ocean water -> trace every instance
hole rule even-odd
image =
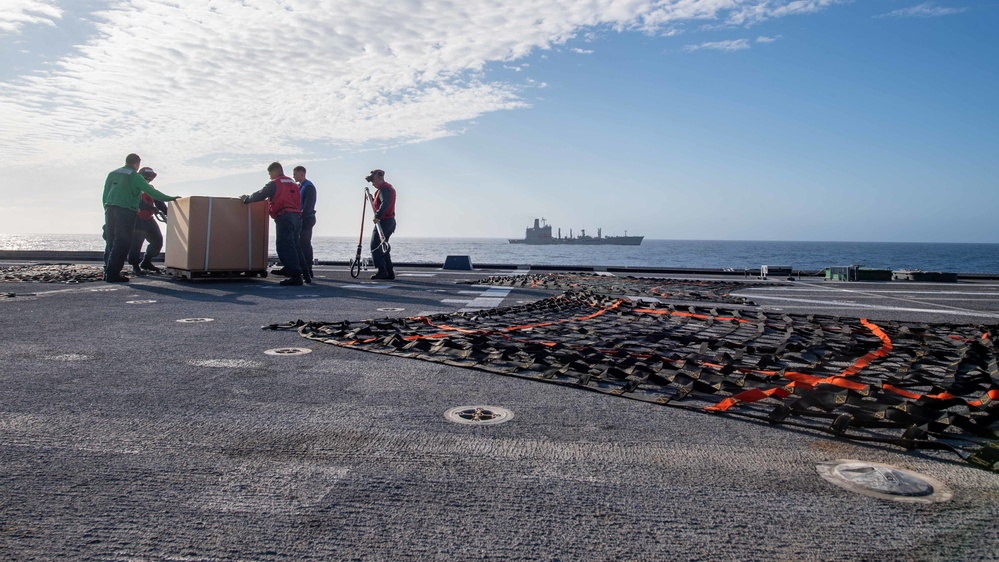
[[[507,264],[650,267],[673,268],[758,268],[762,265],[786,265],[802,271],[812,271],[831,266],[857,265],[874,268],[973,273],[999,273],[999,244],[941,243],[829,242],[664,240],[644,240],[640,246],[530,246],[510,243],[505,239],[483,238],[400,238],[392,238],[393,259],[400,263],[442,263],[448,255],[469,255],[473,264]],[[54,235],[0,235],[0,250],[103,251],[104,242],[99,235]],[[314,238],[315,257],[320,260],[345,261],[356,255],[357,237],[321,237]],[[361,255],[369,256],[365,239]],[[273,238],[270,251],[275,254]]]

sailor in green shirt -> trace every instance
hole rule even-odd
[[[109,173],[105,183],[102,199],[105,211],[104,237],[106,241],[104,256],[105,270],[105,281],[110,282],[127,282],[128,278],[121,274],[131,243],[132,233],[142,193],[147,193],[155,200],[165,202],[173,201],[180,198],[163,194],[148,184],[142,175],[138,173],[142,158],[135,154],[129,154],[126,158],[125,166]]]

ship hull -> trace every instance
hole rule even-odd
[[[563,238],[560,230],[558,236],[553,236],[552,226],[545,223],[543,218],[535,218],[533,227],[526,228],[524,239],[508,239],[510,243],[516,244],[539,245],[621,245],[636,246],[641,244],[644,236],[603,236],[599,227],[597,237],[586,235],[585,230],[580,231],[579,235],[573,237],[570,230],[570,236]]]
[[[522,239],[508,239],[510,243],[515,244],[538,245],[618,245],[635,246],[640,245],[645,236],[623,236],[621,237],[613,237],[591,238],[584,239],[572,238]]]

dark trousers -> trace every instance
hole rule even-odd
[[[299,238],[301,230],[301,217],[299,213],[287,212],[275,217],[276,241],[276,250],[283,267],[289,276],[301,275],[303,271],[300,264]]]
[[[137,216],[135,222],[130,250],[128,257],[128,264],[135,266],[140,264],[140,255],[143,242],[148,241],[146,251],[142,261],[146,263],[151,263],[152,259],[159,255],[163,245],[163,237],[156,220],[152,218],[143,220]]]
[[[136,218],[136,212],[125,208],[108,205],[105,211],[104,237],[106,241],[104,256],[105,272],[108,276],[116,276],[120,274],[131,247],[132,235]]]
[[[303,270],[312,273],[314,258],[312,242],[313,229],[316,223],[316,216],[305,218],[302,219],[301,233],[299,237],[300,254]]]
[[[385,252],[380,248],[381,240],[376,227],[372,233],[370,245],[372,259],[375,266],[379,272],[385,272],[391,274],[394,272],[390,252]],[[393,218],[380,220],[380,223],[382,231],[385,237],[386,244],[396,228],[396,220]]]

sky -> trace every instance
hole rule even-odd
[[[318,190],[316,235],[357,236],[367,172],[380,167],[398,191],[398,237],[518,238],[540,216],[564,232],[643,235],[650,239],[949,242],[999,242],[999,0],[426,0],[3,0],[0,9],[0,234],[99,233],[103,222],[101,195],[105,178],[134,151],[159,174],[153,185],[169,195],[235,197],[258,190],[268,181],[267,164],[304,165]]]

